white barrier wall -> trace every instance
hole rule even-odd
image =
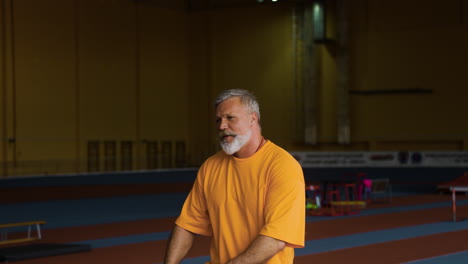
[[[451,152],[439,151],[431,151],[418,152],[405,151],[401,152],[290,152],[300,163],[304,168],[325,167],[468,167],[468,151]]]

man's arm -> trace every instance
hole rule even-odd
[[[183,228],[176,225],[173,230],[168,243],[164,260],[164,264],[176,264],[180,263],[190,250],[192,246],[195,235],[191,232]]]
[[[262,235],[258,235],[253,241],[247,249],[242,253],[233,259],[227,262],[226,264],[256,264],[263,263],[285,248],[286,244],[284,241],[278,240],[274,238]]]

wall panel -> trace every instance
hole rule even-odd
[[[80,95],[81,136],[85,139],[134,139],[136,123],[136,57],[135,8],[131,1],[86,0],[80,2],[79,49],[80,63],[79,67]]]
[[[262,121],[263,131],[266,137],[283,146],[290,144],[294,137],[294,132],[291,128],[294,122],[294,75],[292,70],[294,61],[292,8],[279,5],[264,6],[260,5],[255,7],[224,9],[217,10],[212,21],[213,36],[212,57],[212,76],[213,98],[220,90],[236,88],[252,90],[258,97],[262,114]]]
[[[214,113],[213,109],[211,91],[211,74],[212,48],[211,28],[212,14],[208,12],[192,12],[189,16],[189,87],[189,112],[188,116],[189,124],[189,129],[188,144],[189,153],[193,153],[190,157],[190,164],[200,164],[217,149],[217,145],[215,137],[215,124],[212,117]]]
[[[139,9],[140,45],[140,77],[141,89],[140,96],[141,126],[142,138],[150,140],[186,140],[188,133],[188,53],[189,46],[188,39],[188,18],[185,10],[163,9],[142,3]]]
[[[377,139],[399,140],[461,140],[468,132],[468,126],[465,121],[467,112],[463,106],[468,96],[468,90],[464,88],[468,83],[468,77],[464,72],[464,62],[468,56],[466,48],[468,41],[467,26],[459,24],[460,10],[456,8],[460,1],[449,1],[443,4],[433,1],[420,1],[418,5],[412,2],[399,5],[401,1],[385,2],[384,7],[377,7],[377,1],[369,1],[372,6],[369,10],[370,24],[371,29],[367,34],[363,33],[354,38],[354,80],[353,87],[357,90],[380,91],[414,89],[425,89],[434,91],[428,94],[397,94],[353,95],[353,134],[355,140]],[[390,24],[383,12],[390,12],[402,6],[406,7],[394,18],[402,18],[400,22]],[[434,14],[433,18],[427,14]]]
[[[187,1],[69,0],[2,0],[1,24],[0,93],[0,137],[16,139],[0,144],[0,160],[18,161],[16,175],[73,171],[76,160],[82,163],[81,171],[86,171],[89,140],[101,148],[98,167],[103,170],[104,142],[117,142],[108,151],[114,157],[108,163],[107,169],[138,169],[151,163],[163,153],[156,148],[147,151],[145,141],[154,144],[182,142],[186,145],[190,163],[196,165],[217,150],[212,101],[221,90],[233,88],[249,89],[258,95],[261,105],[263,130],[266,137],[285,147],[309,148],[297,144],[294,130],[299,92],[295,90],[293,21],[291,5],[250,3],[234,6],[232,0],[221,8],[187,11]],[[400,93],[367,95],[355,94],[350,95],[352,144],[345,146],[336,143],[336,60],[334,7],[330,5],[327,30],[331,41],[316,47],[320,66],[319,141],[315,149],[328,150],[371,148],[375,150],[412,148],[430,150],[466,148],[468,131],[466,104],[468,77],[465,72],[468,46],[468,0],[428,1],[380,0],[356,0],[352,7],[350,59],[352,91],[386,91],[414,89],[427,89],[433,93],[411,94]]]
[[[56,160],[73,160],[75,153],[75,98],[74,74],[75,70],[74,45],[73,0],[47,0],[43,1],[23,0],[13,1],[14,66],[13,85],[16,106],[14,115],[16,130],[17,158],[19,162],[41,159],[48,160],[52,163]],[[67,164],[67,170],[71,170],[74,164]],[[54,166],[48,163],[45,167]]]
[[[7,109],[6,90],[5,72],[6,62],[5,45],[4,41],[0,41],[0,139],[2,140],[0,144],[0,175],[6,175],[7,171],[5,165],[7,157],[7,140],[6,142],[7,134],[7,117],[6,113]],[[5,27],[5,10],[4,1],[2,0],[0,2],[0,35],[4,40],[6,36]]]

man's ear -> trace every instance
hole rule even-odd
[[[255,122],[253,121],[258,121],[258,117],[256,113],[254,112],[252,113],[251,114],[251,123]]]

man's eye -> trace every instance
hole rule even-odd
[[[220,123],[220,120],[222,119],[217,118],[216,120],[215,118],[215,123],[218,123],[216,124]]]
[[[232,120],[236,117],[231,116],[228,116],[227,118],[228,120]]]

